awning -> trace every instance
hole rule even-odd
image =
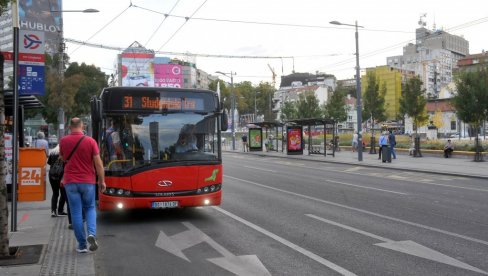
[[[44,106],[39,100],[36,96],[30,95],[22,95],[18,97],[18,102],[19,106],[21,106],[25,109],[43,108]],[[12,116],[13,110],[13,93],[11,89],[9,90],[4,90],[5,111],[5,115],[8,116]]]

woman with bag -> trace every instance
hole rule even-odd
[[[50,166],[49,175],[49,181],[52,188],[51,209],[51,216],[54,217],[60,216],[64,216],[68,215],[69,211],[69,207],[68,203],[66,199],[66,193],[63,186],[61,188],[61,182],[63,174],[63,169],[64,165],[62,160],[59,157],[59,144],[53,149],[52,149],[49,155],[47,162]],[[65,202],[68,209],[68,213],[64,212],[64,208]],[[59,197],[59,202],[57,201]]]

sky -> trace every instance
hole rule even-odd
[[[404,45],[415,42],[415,30],[422,14],[428,29],[442,29],[456,35],[461,35],[469,41],[471,54],[479,53],[484,49],[488,50],[488,1],[420,0],[401,1],[381,0],[362,1],[358,0],[327,1],[321,0],[151,0],[63,0],[63,11],[93,8],[101,12],[92,14],[73,12],[64,12],[64,37],[96,44],[126,48],[135,40],[147,48],[159,51],[178,53],[190,53],[186,55],[156,55],[173,57],[195,61],[198,68],[214,75],[216,71],[236,73],[235,82],[250,81],[256,84],[262,81],[272,82],[271,67],[277,75],[275,86],[279,86],[280,76],[295,72],[321,72],[334,75],[339,79],[353,78],[355,74],[355,27],[330,25],[330,20],[354,25],[356,20],[363,28],[359,28],[359,44],[360,68],[365,68],[385,65],[387,57],[402,54]],[[117,51],[66,43],[71,62],[93,64],[108,74],[113,74]],[[237,56],[281,57],[270,59],[195,57],[190,54],[202,54]],[[164,14],[171,14],[165,20]],[[277,23],[273,24],[259,24],[255,23]]]

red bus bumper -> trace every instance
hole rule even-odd
[[[202,206],[221,205],[222,191],[220,190],[214,193],[190,196],[172,197],[124,197],[112,196],[104,194],[99,194],[98,209],[102,211],[120,209],[118,210],[131,209],[152,209],[152,202],[178,201],[178,207],[191,207]],[[206,203],[207,199],[209,203]]]

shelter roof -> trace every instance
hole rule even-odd
[[[19,106],[23,106],[25,110],[26,109],[43,108],[44,106],[37,98],[36,96],[30,95],[22,95],[18,97],[18,102]],[[5,111],[5,115],[7,116],[11,116],[13,112],[13,94],[12,90],[4,90]]]

